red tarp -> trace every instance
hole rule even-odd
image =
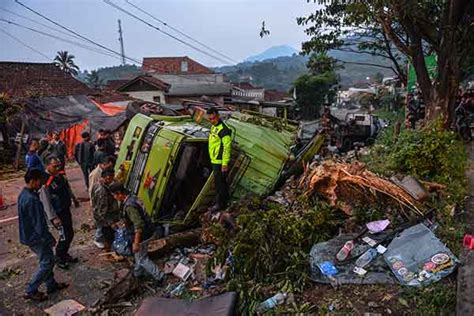
[[[89,121],[85,118],[81,123],[75,124],[68,128],[60,131],[60,139],[64,141],[67,149],[67,156],[70,160],[74,158],[74,151],[75,145],[82,141],[81,133],[87,129]],[[102,104],[95,101],[91,100],[102,112],[109,116],[113,116],[123,112],[127,109],[123,107],[107,103],[106,104]]]
[[[93,100],[91,100],[102,112],[110,116],[113,116],[123,112],[126,110],[126,107],[120,106],[115,105],[111,103],[106,103],[102,104],[97,102]]]
[[[88,125],[88,121],[86,118],[84,121],[78,124],[75,124],[70,127],[66,129],[61,130],[59,136],[61,140],[65,143],[67,150],[67,156],[69,159],[73,159],[75,145],[83,140],[82,139],[81,134],[83,131]]]

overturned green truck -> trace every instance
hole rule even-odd
[[[209,160],[207,142],[210,124],[202,119],[203,111],[196,111],[201,115],[189,116],[162,116],[137,114],[131,120],[122,142],[116,165],[117,171],[121,173],[125,186],[141,200],[148,214],[158,223],[183,223],[199,210],[211,204],[214,197],[212,170]],[[300,163],[315,153],[323,143],[322,136],[317,136],[309,143],[297,152],[292,152],[297,138],[297,125],[280,119],[253,114],[234,112],[224,121],[232,132],[233,145],[232,156],[228,180],[232,198],[236,199],[249,195],[261,196],[272,191],[284,172],[292,165]]]

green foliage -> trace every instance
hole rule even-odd
[[[213,226],[212,231],[213,235],[220,241],[221,245],[217,251],[216,262],[223,262],[230,251],[234,259],[234,264],[227,287],[240,293],[240,314],[251,314],[261,301],[266,298],[261,292],[264,287],[271,287],[273,295],[276,291],[295,292],[302,292],[308,280],[308,253],[312,245],[316,242],[326,240],[333,236],[338,222],[337,214],[328,205],[321,203],[313,207],[308,206],[297,212],[286,209],[276,204],[263,204],[258,201],[248,201],[239,206],[240,212],[237,222],[239,231],[231,237],[221,226]]]
[[[93,70],[87,75],[86,80],[87,83],[91,88],[98,89],[103,85],[103,81],[100,77],[97,71]]]
[[[432,181],[447,185],[447,203],[460,203],[466,194],[467,182],[465,175],[465,170],[467,163],[467,153],[465,147],[454,132],[444,130],[440,127],[442,121],[438,120],[425,129],[417,130],[406,129],[402,130],[397,140],[394,139],[389,130],[381,135],[376,144],[371,150],[370,155],[365,158],[369,168],[375,171],[386,175],[390,175],[395,173],[410,174],[422,180]]]
[[[12,102],[11,98],[5,93],[0,93],[0,124],[12,123],[13,117],[20,112],[23,108],[24,107],[19,104]]]
[[[71,54],[68,53],[68,51],[58,51],[56,57],[54,58],[54,62],[59,68],[65,72],[74,76],[78,75],[79,69],[79,67],[75,64],[74,60],[75,56]]]
[[[448,278],[424,288],[404,288],[401,296],[412,303],[416,308],[413,315],[446,315],[451,314],[456,308],[456,283],[455,279]]]
[[[371,56],[371,60],[365,62],[364,64],[379,67],[382,69],[391,69],[402,81],[406,81],[406,73],[404,65],[405,59],[390,41],[382,26],[376,23],[375,14],[375,6],[370,4],[370,2],[352,1],[326,1],[325,5],[320,7],[312,14],[308,16],[298,18],[297,23],[306,27],[305,32],[311,37],[309,41],[303,43],[303,51],[306,53],[317,52],[324,52],[332,50],[362,55]],[[396,29],[399,34],[403,34],[404,31],[398,24],[394,23]],[[337,58],[342,61],[352,62],[353,61],[342,58]],[[391,66],[387,68],[387,63]]]
[[[300,76],[295,82],[294,86],[296,90],[297,103],[300,108],[301,117],[305,119],[310,119],[318,117],[321,108],[325,102],[331,103],[331,102],[335,95],[333,87],[337,82],[335,70],[337,66],[335,60],[330,57],[326,54],[313,54],[308,62],[308,67],[311,73]]]

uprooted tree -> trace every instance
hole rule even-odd
[[[474,1],[464,0],[374,0],[346,1],[312,0],[322,6],[309,16],[297,19],[299,24],[307,26],[306,33],[313,37],[302,46],[305,52],[317,51],[321,52],[336,48],[341,49],[347,48],[345,38],[358,32],[363,35],[359,45],[376,54],[380,53],[392,60],[395,70],[399,52],[413,64],[416,73],[418,84],[426,105],[426,120],[430,121],[442,114],[444,121],[444,126],[449,127],[453,117],[455,100],[461,76],[461,67],[466,61],[474,48]],[[424,56],[433,53],[437,55],[437,76],[431,82]],[[374,35],[381,40],[372,41],[370,34]]]

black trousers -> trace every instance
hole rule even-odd
[[[227,174],[222,172],[222,165],[218,164],[212,164],[213,173],[214,177],[214,181],[216,190],[216,205],[217,205],[219,209],[225,208],[229,199],[229,192],[228,185],[226,181],[226,176]]]
[[[92,170],[92,167],[88,165],[80,165],[82,171],[84,176],[84,180],[87,188],[89,188],[89,175]]]
[[[72,215],[70,209],[65,209],[57,214],[62,223],[64,230],[65,240],[58,242],[56,246],[56,256],[59,260],[63,260],[68,253],[71,244],[74,236],[74,232],[72,220]]]

